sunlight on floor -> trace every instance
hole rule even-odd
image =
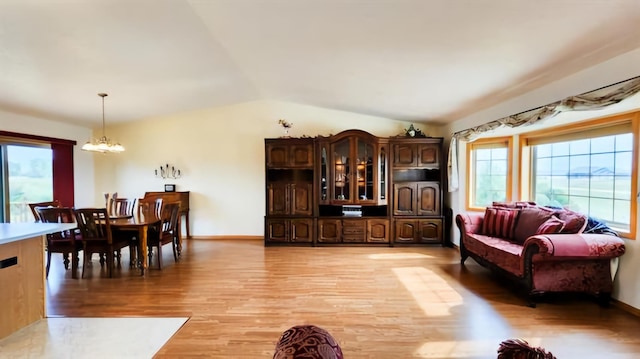
[[[485,357],[489,358],[497,356],[498,343],[491,341],[447,341],[445,342],[429,342],[425,343],[417,350],[416,355],[422,358],[458,358],[481,357]]]
[[[465,341],[453,341],[437,342],[431,341],[423,344],[414,355],[424,358],[455,358],[486,357],[488,358],[497,356],[497,351],[502,341],[510,338],[505,338],[498,341],[487,340]],[[533,347],[540,346],[541,338],[527,338],[527,342]]]
[[[405,267],[392,269],[394,273],[405,287],[406,287],[427,316],[443,316],[450,315],[450,309],[463,303],[462,297],[442,278],[437,274],[423,267]]]
[[[422,259],[433,258],[435,257],[419,253],[382,253],[380,254],[375,254],[369,255],[370,260],[371,259]]]

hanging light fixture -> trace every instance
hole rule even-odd
[[[81,149],[87,151],[105,153],[119,153],[125,150],[123,146],[119,143],[112,144],[109,138],[105,134],[105,127],[104,104],[104,98],[109,95],[105,93],[98,93],[98,96],[102,97],[102,136],[98,139],[93,139],[87,142],[83,145]]]

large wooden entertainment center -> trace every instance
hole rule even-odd
[[[347,130],[335,135],[318,137],[265,139],[266,193],[265,245],[401,245],[444,244],[443,189],[442,138],[401,136],[395,137],[377,137],[360,130]]]

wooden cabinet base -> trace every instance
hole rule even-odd
[[[440,217],[436,218],[419,218],[395,219],[394,244],[444,244],[443,229],[443,219]]]
[[[41,235],[32,238],[0,245],[0,260],[3,264],[0,269],[0,339],[5,337],[22,328],[44,318],[45,314],[44,272],[43,243],[44,239]]]

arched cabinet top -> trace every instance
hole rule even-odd
[[[356,129],[349,129],[351,130],[346,130],[334,135],[326,136],[320,136],[317,138],[327,140],[331,142],[342,140],[342,139],[352,137],[357,137],[366,138],[367,140],[374,141],[379,140],[380,138],[371,134],[371,133],[362,130]]]

